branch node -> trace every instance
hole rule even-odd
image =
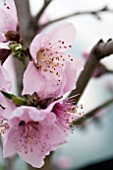
[[[111,39],[113,38],[109,38],[107,41],[107,43],[113,40]]]

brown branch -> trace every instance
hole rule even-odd
[[[16,5],[19,19],[20,27],[20,31],[22,35],[23,41],[24,39],[24,44],[27,45],[29,44],[34,34],[33,31],[32,27],[30,27],[30,23],[32,18],[31,15],[29,4],[29,1],[27,0],[15,0]],[[24,67],[21,62],[14,58],[15,71],[17,80],[18,94],[19,95],[21,94],[22,84],[22,76],[23,78]]]
[[[13,159],[12,158],[8,158],[4,160],[6,161],[5,165],[5,169],[8,170],[13,170],[14,169],[13,166]]]
[[[103,109],[113,103],[113,99],[111,99],[109,100],[96,108],[93,110],[87,113],[83,116],[77,120],[73,122],[73,125],[79,125],[83,124],[86,120],[93,117],[99,110]]]
[[[73,95],[81,94],[75,97],[75,103],[78,102],[79,99],[87,85],[96,67],[102,58],[103,59],[105,57],[110,55],[113,54],[113,42],[110,38],[105,44],[103,41],[104,40],[101,40],[94,46],[89,55],[89,57],[84,67],[84,69],[81,73],[79,77],[77,82],[76,89],[75,89],[71,92],[70,96],[75,96]]]
[[[35,31],[37,31],[37,29],[39,25],[39,23],[38,23],[41,17],[45,11],[46,9],[52,1],[53,0],[45,0],[43,6],[42,7],[36,16],[33,18],[32,19],[33,26]]]
[[[30,10],[29,1],[30,0],[23,0],[25,1],[21,0],[15,0],[16,5],[19,19],[20,26],[20,30],[23,38],[26,42],[26,44],[30,36],[31,38],[33,30],[31,23],[32,18]]]
[[[101,12],[108,12],[113,13],[113,10],[107,8],[109,7],[106,6],[98,10],[86,11],[77,12],[61,17],[56,19],[48,22],[42,25],[40,25],[40,28],[42,28],[51,24],[65,19],[76,16],[83,15],[87,15],[91,14],[92,15],[98,19],[101,19],[99,15]]]
[[[111,74],[113,74],[113,70],[108,70],[107,68],[106,73]]]

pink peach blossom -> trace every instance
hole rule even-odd
[[[9,104],[11,104],[10,101],[8,103],[8,99],[5,98],[1,92],[2,91],[8,92],[11,88],[11,82],[8,74],[4,67],[1,65],[1,61],[0,64],[0,121],[2,117],[2,115],[3,111],[6,115],[5,110],[7,113],[6,108],[9,108],[13,106],[11,105]]]
[[[45,13],[41,16],[41,17],[39,21],[39,22],[41,25],[45,24],[50,21],[49,15]]]
[[[49,33],[48,34],[42,33],[36,36],[33,40],[30,47],[30,51],[32,58],[33,61],[30,61],[26,70],[24,74],[23,83],[23,90],[22,94],[28,94],[32,95],[35,91],[41,99],[51,98],[54,97],[59,97],[63,95],[65,93],[72,90],[77,86],[75,86],[77,79],[77,75],[79,74],[82,69],[82,63],[80,59],[71,56],[64,53],[68,48],[71,48],[71,45],[75,38],[75,30],[74,26],[70,23],[65,22],[61,24],[56,27]]]
[[[5,7],[1,7],[0,10],[0,42],[2,42],[6,40],[5,35],[7,32],[8,31],[16,31],[17,29],[18,22],[17,13],[15,5],[14,0],[6,0],[6,5],[3,6]]]
[[[3,156],[6,157],[10,156],[17,152],[21,158],[32,165],[32,166],[40,168],[43,164],[43,160],[45,156],[49,154],[52,149],[53,151],[56,147],[58,145],[65,142],[65,137],[63,133],[59,127],[55,124],[56,118],[55,114],[51,112],[49,114],[45,112],[37,110],[36,108],[30,107],[22,106],[13,111],[9,121],[9,127],[10,127],[8,132],[6,132],[3,143],[3,148],[4,146],[3,152]]]
[[[20,157],[25,161],[35,167],[36,167],[40,168],[44,163],[43,159],[44,159],[46,155],[47,155],[52,151],[56,149],[58,145],[60,145],[66,142],[66,137],[70,130],[70,125],[76,116],[74,113],[76,109],[76,107],[70,104],[65,101],[57,101],[53,103],[52,103],[45,109],[38,110],[38,109],[33,107],[23,106],[19,107],[12,112],[11,112],[9,117],[8,118],[8,125],[9,129],[8,130],[7,129],[3,138],[3,154],[4,158],[12,155],[17,152]]]
[[[16,106],[11,102],[13,101],[11,101],[5,97],[1,92],[0,95],[0,116],[1,114],[3,118],[4,117],[6,119],[8,119],[10,115],[11,112],[15,109],[16,109]]]
[[[71,104],[69,104],[71,103],[67,101],[69,100],[65,100],[61,102],[58,102],[54,105],[53,110],[54,114],[55,113],[57,117],[57,121],[56,121],[58,126],[60,127],[66,136],[70,133],[68,132],[71,132],[70,126],[71,126],[73,121],[80,117],[79,113],[77,111],[77,107]]]
[[[83,52],[82,54],[85,60],[87,60],[89,56],[89,53],[87,52]]]
[[[11,88],[11,84],[10,77],[4,67],[0,64],[0,91],[9,91]]]
[[[11,112],[15,109],[16,109],[16,106],[8,99],[1,93],[0,94],[0,133],[3,137],[4,134],[7,130],[9,126],[8,127],[7,121],[8,123],[8,119],[9,117]]]
[[[13,104],[6,98],[4,96],[1,92],[2,91],[8,92],[11,88],[11,82],[8,74],[4,67],[1,65],[1,60],[0,62],[0,132],[3,131],[4,127],[2,123],[1,125],[1,122],[4,122],[5,115],[7,117],[12,109],[11,109]]]
[[[55,163],[55,167],[59,169],[59,168],[62,169],[70,169],[72,165],[71,158],[67,156],[63,155],[61,156],[56,159],[54,165]]]

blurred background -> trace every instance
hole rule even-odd
[[[91,120],[85,121],[82,125],[75,128],[74,133],[69,135],[68,139],[68,143],[58,148],[52,155],[50,163],[51,163],[51,170],[78,170],[83,168],[90,169],[113,169],[113,165],[112,161],[113,157],[113,106],[111,105],[105,109],[101,109]],[[107,8],[111,9],[105,12],[100,12],[99,15],[86,14],[74,16],[66,19],[65,21],[72,22],[76,29],[76,38],[72,48],[69,52],[74,56],[82,58],[85,64],[86,59],[83,53],[88,54],[92,48],[101,38],[106,41],[110,38],[113,38],[113,2],[110,0],[53,0],[49,5],[40,19],[40,23],[43,24],[54,20],[60,17],[67,16],[68,14],[72,14],[76,12],[91,11],[95,11],[99,10],[103,8]],[[85,113],[95,108],[103,103],[113,97],[113,74],[107,74],[99,77],[92,77],[79,103],[83,105]],[[34,17],[43,5],[43,0],[30,0],[30,11]],[[11,77],[14,83],[13,84],[12,92],[17,92],[16,83],[16,77],[14,73],[14,67],[13,63],[11,59],[9,59],[6,64],[6,68],[11,70]],[[22,160],[17,157],[15,157],[13,162],[14,170],[20,170],[20,165],[22,170],[27,170],[27,166]],[[113,56],[111,56],[102,60],[102,64],[104,64],[109,70],[113,71]],[[64,21],[62,19],[61,21],[50,24],[42,29],[41,31],[51,29],[54,25]],[[1,170],[3,169],[5,161],[2,158],[2,149],[0,159]],[[103,165],[97,164],[102,162]],[[106,164],[108,165],[106,168]],[[45,170],[50,170],[50,169]]]

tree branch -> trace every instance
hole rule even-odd
[[[23,38],[26,42],[26,44],[29,39],[31,40],[31,37],[33,33],[33,29],[31,24],[32,18],[30,10],[29,1],[30,0],[23,0],[25,1],[21,0],[15,0],[16,5],[19,19],[20,26],[20,30]]]
[[[111,99],[109,100],[96,108],[93,110],[87,113],[80,118],[73,122],[73,125],[80,125],[86,121],[88,119],[93,117],[99,110],[103,109],[113,103],[113,99]]]
[[[113,70],[108,70],[107,68],[106,73],[111,74],[113,74]]]
[[[104,6],[104,7],[98,10],[89,11],[85,11],[77,12],[64,16],[56,19],[48,22],[42,25],[40,25],[40,28],[42,28],[51,24],[65,19],[76,16],[81,15],[86,15],[90,14],[97,18],[97,19],[101,19],[100,18],[99,14],[102,12],[108,12],[113,13],[113,10],[110,9],[106,6]]]
[[[4,160],[6,160],[6,166],[5,164],[6,168],[5,166],[6,170],[13,170],[13,159],[12,158],[8,158]]]
[[[88,83],[96,67],[102,58],[103,59],[105,57],[110,55],[113,54],[113,42],[110,38],[105,44],[103,41],[104,40],[101,40],[94,46],[89,55],[89,57],[84,67],[84,69],[81,73],[79,77],[77,82],[76,89],[75,89],[71,92],[69,96],[73,96],[79,94],[81,95],[76,96],[75,99],[75,103],[77,103],[82,94]]]
[[[38,23],[41,17],[46,9],[52,1],[53,0],[45,0],[43,6],[42,7],[38,13],[33,19],[32,17],[32,21],[34,28],[34,30],[37,31],[38,26],[39,28],[39,23]]]
[[[33,30],[31,26],[30,28],[31,17],[32,19],[29,5],[29,1],[27,0],[15,0],[16,5],[19,19],[20,27],[21,30],[20,31],[22,35],[22,37],[24,40],[24,44],[27,45],[28,45],[31,40],[31,39],[33,35]],[[16,69],[15,70],[17,80],[18,94],[19,95],[21,94],[22,86],[22,76],[24,71],[24,67],[21,62],[14,58],[14,64]]]

